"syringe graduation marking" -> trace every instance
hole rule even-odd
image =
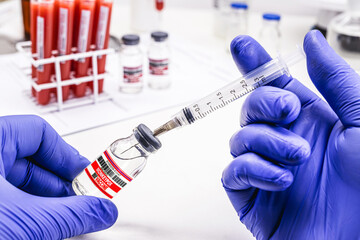
[[[210,105],[210,109],[205,111],[206,112],[201,112],[201,109],[197,111],[198,115],[194,117],[189,108],[184,108],[183,111],[185,115],[185,116],[189,122],[191,124],[196,121],[205,117],[216,110],[217,110],[224,107],[230,103],[244,96],[258,88],[262,86],[259,82],[257,82],[249,88],[248,87],[244,87],[242,92],[237,95],[234,93],[232,98],[225,101],[221,98],[222,99],[218,99],[222,101],[221,103],[214,106]],[[222,94],[219,91],[218,95]],[[263,83],[265,81],[264,77],[263,79]]]

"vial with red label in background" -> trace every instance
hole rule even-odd
[[[138,35],[129,34],[122,37],[123,47],[120,53],[121,73],[122,77],[120,81],[120,91],[126,93],[136,93],[140,92],[143,88],[143,54],[139,46],[140,39]]]
[[[165,89],[169,87],[171,83],[171,80],[169,72],[170,56],[170,50],[168,44],[168,33],[159,31],[151,33],[152,42],[149,47],[148,53],[149,69],[148,84],[150,88],[157,89]]]
[[[74,192],[78,195],[87,195],[111,199],[123,188],[128,184],[144,169],[149,155],[155,153],[161,146],[161,142],[156,138],[151,130],[143,124],[141,124],[133,130],[133,134],[126,138],[119,139],[112,143],[108,149],[107,149],[83,171],[73,180],[72,185]]]

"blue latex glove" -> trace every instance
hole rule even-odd
[[[262,87],[252,93],[244,103],[241,116],[242,129],[234,134],[230,142],[231,152],[234,157],[233,161],[224,171],[222,181],[228,195],[241,220],[252,233],[259,239],[360,239],[360,77],[346,62],[337,55],[318,31],[312,31],[305,36],[304,47],[307,57],[308,72],[314,84],[328,103],[321,99],[295,79],[284,76],[272,82],[270,86]],[[233,58],[243,74],[270,60],[269,56],[259,44],[248,36],[239,36],[231,44]]]
[[[108,200],[87,196],[75,196],[71,186],[71,182],[75,176],[85,168],[90,162],[83,157],[73,148],[64,141],[47,122],[37,116],[10,116],[0,118],[0,137],[1,141],[0,156],[0,239],[62,239],[90,232],[97,231],[110,227],[116,220],[118,214],[116,206]]]

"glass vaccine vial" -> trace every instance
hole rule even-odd
[[[148,84],[150,88],[155,89],[165,89],[169,87],[171,83],[169,72],[170,52],[167,41],[168,37],[168,33],[164,32],[152,32],[151,35],[152,41],[149,47],[148,53],[149,69]]]
[[[260,42],[261,44],[268,53],[273,57],[277,56],[280,49],[280,45],[281,35],[279,27],[281,16],[277,14],[274,14],[266,13],[264,14],[263,15],[263,23],[262,28],[260,32]]]
[[[232,41],[235,37],[239,35],[243,35],[247,34],[248,18],[248,5],[244,3],[238,2],[233,2],[231,4],[230,3],[231,11],[229,15],[228,16],[228,24],[226,24],[226,48],[230,53],[230,45]]]
[[[360,70],[360,0],[348,0],[347,10],[343,13],[333,18],[328,27],[327,38],[331,47],[341,56],[345,59],[350,66],[359,72]]]
[[[126,93],[136,93],[140,92],[143,88],[143,55],[139,46],[140,39],[138,35],[129,35],[131,34],[122,36],[123,48],[120,53],[121,71],[122,78],[120,82],[120,91]]]
[[[73,180],[72,185],[74,192],[78,195],[87,195],[111,199],[123,188],[128,184],[144,169],[149,155],[156,152],[161,146],[161,142],[154,136],[152,131],[143,124],[141,124],[133,130],[133,134],[126,138],[119,139],[114,142],[96,159]]]

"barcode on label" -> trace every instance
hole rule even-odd
[[[108,177],[109,177],[120,186],[123,187],[128,183],[125,182],[116,175],[110,168],[105,161],[102,156],[101,156],[97,159],[101,167],[101,168]]]

